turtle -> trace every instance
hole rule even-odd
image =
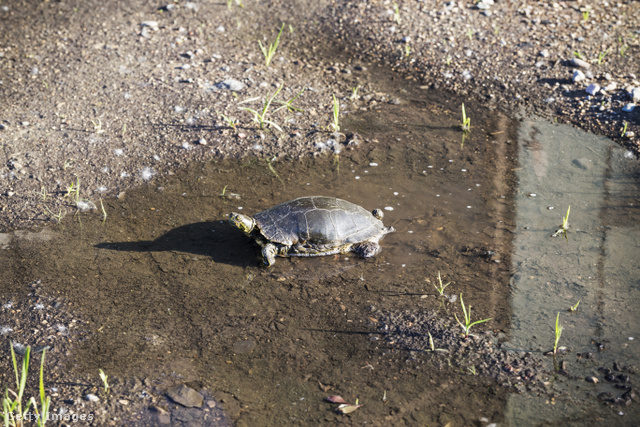
[[[229,223],[254,239],[262,248],[262,264],[267,267],[274,265],[276,256],[286,257],[290,256],[311,257],[353,252],[362,257],[367,258],[375,256],[380,250],[379,240],[387,234],[395,231],[394,227],[385,227],[382,221],[383,213],[380,209],[369,211],[358,205],[338,198],[321,196],[313,196],[294,199],[257,213],[253,217],[233,212],[229,217]]]

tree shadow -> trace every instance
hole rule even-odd
[[[257,265],[258,246],[231,225],[226,221],[217,221],[213,222],[201,222],[184,225],[171,230],[154,240],[148,241],[118,242],[105,242],[95,245],[95,248],[119,251],[138,252],[180,252],[208,256],[215,262],[244,267]]]

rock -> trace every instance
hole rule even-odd
[[[599,382],[598,378],[593,376],[589,376],[585,378],[586,381],[594,384],[598,384]]]
[[[88,393],[85,397],[86,400],[92,402],[99,402],[100,399],[94,394]]]
[[[186,407],[202,407],[204,399],[203,395],[199,393],[193,389],[183,384],[171,388],[167,391],[167,395],[170,399],[179,404]]]
[[[544,58],[550,57],[549,56],[549,51],[545,49],[541,51],[540,51],[539,55],[543,57]]]
[[[582,81],[586,79],[586,77],[582,71],[578,70],[574,70],[573,76],[572,79],[575,83]]]
[[[234,79],[226,79],[216,85],[219,89],[223,89],[232,91],[236,92],[241,91],[245,87],[244,83]]]
[[[590,95],[595,95],[599,92],[601,88],[599,84],[595,83],[590,85],[584,90]]]
[[[634,102],[636,101],[640,101],[640,87],[636,87],[636,88],[631,89],[631,97]]]
[[[148,28],[153,31],[157,31],[159,28],[158,22],[156,21],[144,21],[140,23],[141,28],[142,27],[144,27]]]
[[[578,58],[572,58],[570,62],[572,64],[571,65],[585,69],[589,69],[591,65],[591,64],[585,61]]]
[[[635,109],[636,105],[637,104],[631,103],[629,103],[622,107],[622,111],[625,112],[631,112]]]
[[[81,212],[86,212],[88,211],[97,209],[96,205],[92,202],[88,200],[78,200],[76,203],[76,208]]]
[[[617,85],[615,82],[611,82],[605,86],[604,89],[605,91],[610,92],[611,92],[617,89]]]

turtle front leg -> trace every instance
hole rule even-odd
[[[380,252],[380,247],[378,243],[369,241],[365,241],[354,245],[351,250],[361,257],[366,258],[372,257],[376,255]]]
[[[263,266],[268,267],[272,266],[275,262],[275,258],[278,252],[277,248],[274,244],[268,243],[262,249],[262,254],[263,260],[262,262]]]

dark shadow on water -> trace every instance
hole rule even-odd
[[[260,249],[251,240],[229,225],[227,221],[218,221],[214,222],[201,222],[184,225],[171,230],[154,240],[147,240],[127,242],[105,242],[95,245],[95,248],[129,252],[178,252],[194,254],[210,257],[214,262],[244,267],[258,265],[257,255]]]

